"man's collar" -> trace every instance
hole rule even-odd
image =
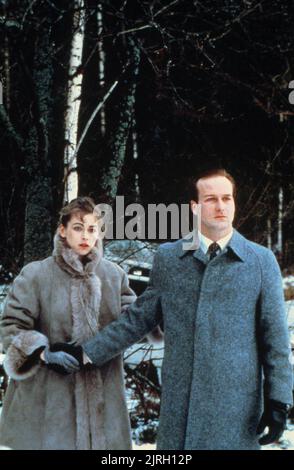
[[[207,253],[209,247],[214,241],[203,235],[202,233],[198,232],[198,234],[200,241],[200,246],[204,253]],[[221,250],[224,250],[228,244],[231,238],[233,233],[233,228],[230,233],[224,237],[218,240],[216,240],[216,242],[219,246]]]
[[[231,251],[242,261],[246,261],[247,256],[247,252],[246,239],[235,229],[234,228],[233,233],[233,234],[228,244],[227,248]]]
[[[181,240],[179,240],[179,256],[181,257],[190,252],[200,249],[200,241],[199,237],[198,232],[194,231],[192,232],[191,232],[187,235]]]
[[[206,261],[206,256],[200,248],[200,242],[198,232],[196,235],[194,231],[185,236],[181,241],[179,248],[179,257],[183,257],[185,254],[193,252],[195,257],[202,261]],[[233,233],[227,245],[228,251],[233,252],[241,261],[245,261],[247,256],[246,239],[235,229],[233,229]]]

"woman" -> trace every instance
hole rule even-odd
[[[11,379],[5,397],[0,424],[0,444],[15,449],[131,449],[130,428],[124,388],[122,357],[116,357],[100,369],[87,367],[71,374],[66,372],[73,372],[79,369],[78,361],[65,353],[52,353],[50,345],[60,342],[75,342],[79,344],[92,336],[96,331],[115,319],[121,312],[122,308],[135,300],[134,292],[129,288],[126,274],[119,266],[102,258],[102,245],[99,235],[98,219],[95,214],[93,201],[89,198],[81,197],[74,200],[61,211],[60,223],[54,241],[54,250],[52,256],[25,266],[15,280],[7,298],[0,326],[0,330],[6,355],[4,368]]]

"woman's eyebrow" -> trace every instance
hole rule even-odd
[[[85,224],[80,222],[75,222],[74,221],[73,226],[80,226],[84,227]],[[88,228],[98,227],[98,224],[92,224],[94,225],[89,225]]]

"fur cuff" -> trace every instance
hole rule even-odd
[[[4,363],[4,369],[8,376],[15,380],[23,380],[31,377],[36,373],[40,366],[38,349],[40,351],[50,344],[49,343],[47,337],[41,333],[33,330],[29,331],[24,331],[15,336],[6,353]]]

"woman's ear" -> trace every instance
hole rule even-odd
[[[59,225],[58,229],[58,233],[61,237],[62,238],[66,238],[65,228],[64,225],[60,224],[62,225]]]

